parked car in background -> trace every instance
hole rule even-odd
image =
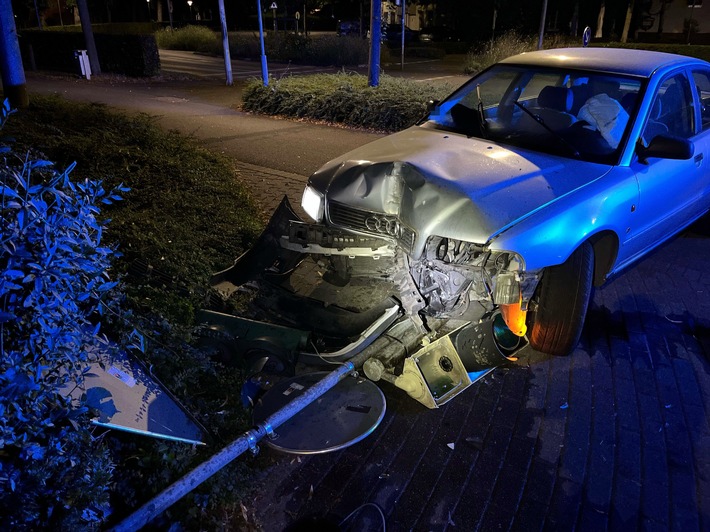
[[[453,40],[453,35],[452,30],[444,26],[431,26],[422,28],[419,34],[419,41],[424,42],[440,42],[449,40]]]
[[[392,44],[394,44],[401,42],[402,36],[402,23],[390,24],[383,25],[382,32],[382,40]],[[409,43],[418,40],[419,32],[415,31],[406,26],[404,27],[404,37],[405,43]]]
[[[710,205],[710,64],[697,59],[649,51],[594,48],[574,48],[532,52],[510,57],[476,76],[433,109],[420,124],[357,149],[330,162],[311,176],[303,197],[303,207],[319,226],[320,235],[339,234],[381,239],[382,247],[372,246],[371,259],[384,260],[383,248],[391,249],[392,262],[386,274],[401,280],[400,300],[406,313],[422,320],[455,316],[475,322],[497,316],[514,335],[527,338],[534,349],[554,355],[567,355],[578,343],[592,290],[707,212]],[[343,278],[358,276],[358,262],[346,259],[331,262]],[[355,253],[332,251],[346,257]],[[380,261],[378,271],[386,270]]]
[[[338,24],[336,33],[340,36],[349,36],[353,35],[356,36],[360,36],[360,22],[356,20],[352,20],[350,21],[340,21]]]

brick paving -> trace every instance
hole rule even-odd
[[[528,349],[518,362],[497,369],[439,410],[428,410],[387,383],[380,384],[389,404],[382,425],[364,441],[334,453],[297,458],[264,448],[277,462],[260,480],[261,489],[247,509],[252,523],[265,530],[281,530],[307,518],[324,518],[336,523],[366,502],[378,505],[385,516],[388,531],[494,530],[710,530],[710,281],[705,274],[710,258],[707,219],[636,265],[595,291],[582,340],[570,357],[550,358]],[[297,206],[305,178],[241,165],[240,172],[267,213],[287,194]],[[365,506],[348,523],[352,530],[381,530],[381,517],[373,506]]]

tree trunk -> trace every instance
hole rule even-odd
[[[621,39],[622,44],[627,42],[634,6],[634,0],[630,0],[628,4],[626,16],[622,33]]]
[[[597,39],[601,39],[603,36],[603,25],[605,13],[605,4],[602,0],[598,16],[596,32],[594,37]]]
[[[92,73],[96,75],[101,74],[101,70],[97,50],[95,44],[87,2],[87,0],[77,0],[77,4],[82,27],[82,31],[84,35],[87,52]]]

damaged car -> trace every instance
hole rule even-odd
[[[596,48],[568,48],[525,53],[505,59],[477,75],[441,102],[432,102],[427,114],[418,124],[354,150],[325,164],[308,179],[301,206],[311,220],[302,220],[285,204],[272,221],[261,247],[214,277],[213,286],[226,295],[259,277],[261,291],[266,280],[297,302],[290,318],[283,302],[265,306],[282,322],[321,333],[318,341],[342,334],[348,338],[330,359],[359,358],[371,380],[387,379],[429,406],[439,406],[459,384],[457,378],[442,379],[442,375],[477,372],[511,358],[526,345],[549,355],[568,355],[580,339],[591,291],[706,213],[710,205],[710,175],[704,155],[710,143],[710,64],[697,59],[658,52]],[[315,287],[300,295],[292,275],[307,262],[317,271]],[[314,358],[328,359],[328,347],[311,342],[300,350]],[[309,305],[328,289],[338,297]],[[345,332],[356,316],[362,318],[354,331]]]

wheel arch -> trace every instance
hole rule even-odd
[[[593,283],[596,287],[603,285],[617,258],[619,249],[619,239],[616,233],[610,230],[606,230],[592,236],[587,240],[592,246],[594,254],[594,264]]]

